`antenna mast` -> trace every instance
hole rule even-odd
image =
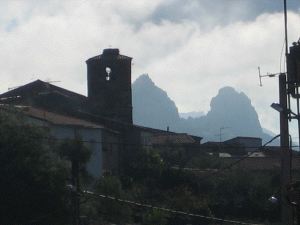
[[[289,86],[290,78],[289,80],[290,72],[288,69],[288,44],[287,21],[287,2],[288,1],[284,0],[284,18],[285,40],[285,45],[286,67],[286,73],[280,74],[279,79],[279,101],[281,106],[283,107],[284,111],[280,112],[280,132],[281,162],[281,221],[283,224],[292,225],[293,223],[293,210],[286,199],[288,198],[289,191],[288,190],[288,186],[291,182],[291,165],[292,155],[289,142],[289,122],[290,112],[289,114],[290,108],[290,92],[287,88],[287,83]],[[299,123],[299,117],[298,120]]]

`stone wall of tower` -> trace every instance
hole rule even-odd
[[[127,123],[132,124],[132,102],[131,79],[131,62],[132,58],[126,56],[120,55],[118,49],[104,49],[103,54],[89,59],[86,61],[87,65],[88,91],[88,98],[92,105],[93,111],[101,116]]]

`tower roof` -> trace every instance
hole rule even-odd
[[[120,55],[119,53],[119,49],[115,48],[106,48],[108,49],[104,49],[101,55],[98,55],[88,59],[86,62],[94,60],[106,59],[110,59],[125,60],[130,60],[133,58],[124,55]]]

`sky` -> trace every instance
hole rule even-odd
[[[119,48],[122,55],[133,57],[132,74],[132,81],[142,74],[147,73],[155,84],[166,91],[171,99],[175,102],[180,112],[200,111],[205,113],[209,111],[211,98],[217,95],[219,89],[225,86],[232,86],[239,92],[243,92],[249,97],[259,116],[261,125],[275,133],[279,133],[279,120],[278,113],[269,107],[272,102],[278,102],[278,78],[262,78],[263,87],[259,87],[258,71],[256,67],[260,66],[262,74],[285,72],[284,50],[283,0],[116,0],[0,0],[0,78],[0,92],[40,79],[46,81],[60,81],[53,84],[86,95],[86,59],[101,54],[104,48]],[[288,23],[289,45],[300,38],[300,0],[288,0]],[[293,137],[297,136],[294,125],[292,124]]]

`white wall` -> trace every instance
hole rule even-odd
[[[88,128],[84,128],[65,126],[54,125],[50,126],[50,132],[52,136],[58,139],[74,139],[78,137],[83,141],[85,146],[90,149],[92,153],[89,161],[87,165],[87,169],[90,174],[94,177],[97,178],[101,176],[102,176],[102,164],[103,166],[102,159],[102,133],[101,129]]]

